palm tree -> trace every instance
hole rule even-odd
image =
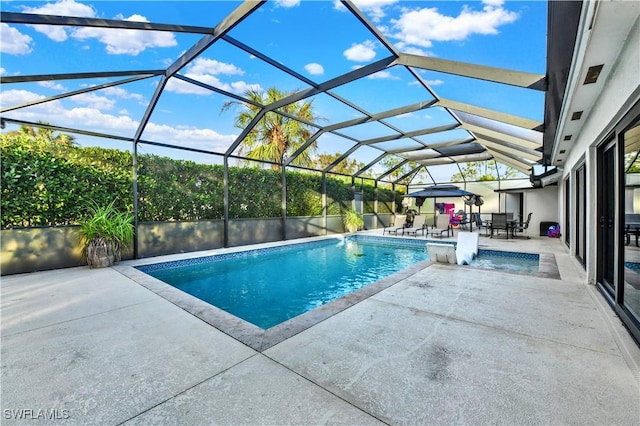
[[[67,147],[75,146],[75,137],[69,134],[59,133],[56,134],[54,130],[43,127],[34,128],[33,126],[21,125],[18,131],[8,132],[7,135],[23,135],[35,141],[48,145],[57,145]],[[38,124],[49,124],[39,120]]]
[[[308,122],[314,122],[317,118],[314,114],[311,102],[298,101],[287,105],[278,109],[288,115],[283,115],[273,112],[267,112],[247,135],[240,145],[239,153],[247,158],[256,159],[272,162],[274,169],[279,169],[285,158],[291,155],[297,150],[309,139],[312,134],[310,127],[303,122],[289,117],[296,117]],[[250,89],[244,92],[248,102],[232,101],[227,102],[223,105],[222,110],[228,109],[233,105],[242,105],[242,109],[235,119],[235,127],[243,129],[259,114],[263,105],[267,105],[289,96],[295,92],[282,92],[272,87],[266,91]],[[315,141],[302,153],[295,158],[292,163],[301,166],[310,166],[314,164],[313,155],[317,147]]]

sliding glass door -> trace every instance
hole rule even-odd
[[[586,169],[584,163],[576,170],[575,179],[575,246],[576,248],[575,253],[576,257],[584,267],[586,264],[586,234],[587,230],[586,225],[586,214],[587,210],[586,201],[586,191],[587,187],[586,182]]]
[[[607,297],[613,308],[637,340],[640,342],[640,101],[617,125],[607,140],[598,148],[597,165],[597,248],[596,275],[599,287]]]
[[[564,182],[564,210],[565,214],[564,221],[564,234],[565,244],[570,245],[571,239],[571,217],[572,213],[571,204],[571,180],[568,176]]]
[[[620,142],[624,148],[624,222],[623,226],[624,236],[624,255],[623,286],[620,297],[623,306],[631,316],[640,322],[640,210],[640,119],[636,119],[630,126],[623,131]]]
[[[616,271],[616,198],[616,179],[618,168],[616,163],[617,159],[616,151],[617,145],[614,137],[598,149],[598,185],[599,191],[597,241],[598,241],[597,272],[598,281],[614,300],[617,280],[615,279]]]

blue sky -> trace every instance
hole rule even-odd
[[[546,1],[416,1],[368,0],[353,2],[399,51],[541,74],[545,72],[546,30]],[[228,34],[316,82],[322,82],[391,55],[355,17],[336,1],[269,1]],[[130,31],[93,28],[39,27],[2,23],[0,73],[4,76],[126,70],[163,69],[173,62],[201,36],[194,34]],[[153,113],[143,139],[223,152],[241,131],[233,126],[236,110],[221,112],[222,105],[231,99],[172,78]],[[32,121],[42,120],[69,127],[132,137],[159,80],[153,78],[9,112],[3,116]],[[66,1],[42,2],[17,0],[0,2],[3,11],[118,19],[214,27],[240,4],[224,1]],[[217,42],[180,73],[238,95],[250,88],[300,90],[308,86],[226,42]],[[544,93],[421,70],[420,75],[439,96],[543,121]],[[395,67],[337,88],[333,92],[373,113],[431,99],[430,95],[403,67]],[[2,108],[106,82],[103,78],[83,81],[64,80],[3,85],[0,97]],[[451,123],[450,116],[438,109],[430,109],[387,120],[405,131]],[[326,123],[338,122],[361,116],[358,112],[324,95],[312,97],[315,112]],[[318,153],[345,152],[353,143],[347,139],[327,135],[318,141]],[[371,123],[344,132],[351,137],[366,139],[387,135],[390,129]],[[378,149],[368,147],[357,151],[354,158],[366,164],[381,153]],[[431,142],[447,141],[465,134],[458,130],[427,138]],[[79,137],[79,143],[114,146],[108,142]],[[197,159],[204,162],[218,162],[217,157]],[[146,152],[155,152],[155,148],[145,147]]]

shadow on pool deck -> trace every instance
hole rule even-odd
[[[323,423],[366,424],[636,424],[640,414],[638,406],[640,350],[593,286],[586,285],[583,271],[559,240],[534,239],[514,244],[481,238],[481,248],[554,253],[561,280],[426,263],[359,301],[344,302],[344,308],[285,338],[263,336],[258,349],[224,333],[120,273],[127,265],[98,270],[78,268],[2,277],[2,424],[10,424],[22,410],[58,410],[60,424],[319,424]]]

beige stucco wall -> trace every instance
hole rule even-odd
[[[81,257],[81,249],[77,232],[74,226],[14,229],[3,229],[0,234],[1,248],[1,265],[0,274],[5,275],[85,265]],[[142,258],[163,255],[221,248],[224,244],[224,221],[219,220],[192,222],[151,222],[139,224],[138,256]],[[282,232],[283,220],[279,218],[265,218],[263,219],[234,219],[229,221],[229,246],[237,246],[282,240]],[[326,232],[324,217],[290,217],[286,219],[286,238],[291,239],[322,235],[343,233],[344,229],[341,216],[328,216],[326,222]],[[365,228],[383,227],[390,215],[375,215],[369,214],[365,216]],[[132,254],[131,250],[122,257],[131,258]]]
[[[1,245],[1,275],[52,269],[63,267],[78,266],[83,264],[81,257],[81,248],[76,228],[71,226],[51,227],[2,230],[0,235]]]

